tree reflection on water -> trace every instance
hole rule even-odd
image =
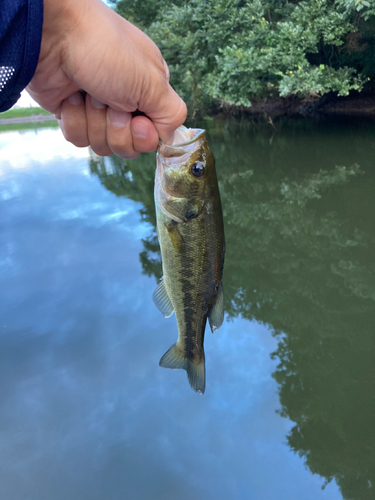
[[[279,124],[280,129],[273,138],[269,129],[245,124],[221,122],[208,127],[211,146],[216,157],[224,214],[227,248],[224,279],[227,313],[229,317],[240,316],[269,325],[279,340],[278,349],[271,355],[280,361],[274,376],[279,385],[280,413],[295,423],[287,437],[290,447],[304,459],[311,472],[337,482],[345,499],[374,499],[375,471],[375,266],[373,255],[375,228],[373,217],[375,210],[375,172],[372,167],[375,145],[369,138],[373,130],[354,136],[350,127],[300,122]],[[135,161],[125,161],[115,157],[107,160],[91,158],[90,171],[98,177],[103,185],[118,196],[125,196],[142,204],[140,211],[143,220],[151,224],[149,237],[143,241],[144,249],[140,256],[144,272],[159,279],[161,275],[160,254],[156,234],[153,192],[155,155],[144,155]]]

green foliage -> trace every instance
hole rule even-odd
[[[149,27],[157,18],[159,13],[164,10],[168,10],[171,5],[179,5],[183,3],[176,0],[113,0],[109,0],[116,5],[116,11],[131,22],[143,29]]]
[[[296,94],[302,97],[311,94],[316,94],[323,95],[331,91],[337,92],[341,96],[348,95],[350,90],[361,90],[364,82],[362,78],[356,75],[356,70],[348,67],[340,68],[337,70],[323,64],[318,67],[310,67],[304,70],[302,68],[295,71],[291,71],[284,75],[279,86],[280,95],[284,97],[292,94]]]
[[[354,11],[360,12],[363,16],[364,20],[368,20],[369,18],[375,14],[375,0],[337,0],[337,4],[345,8],[346,12],[351,13]]]
[[[290,3],[285,0],[249,0],[192,0],[188,2],[173,0],[159,1],[119,0],[116,5],[117,11],[144,29],[160,48],[170,68],[172,84],[193,110],[216,99],[230,104],[250,106],[252,100],[262,97],[295,95],[302,97],[309,95],[322,95],[332,91],[345,96],[351,90],[361,90],[367,80],[368,74],[363,73],[362,59],[368,57],[363,47],[375,32],[364,22],[375,13],[375,0],[306,0]],[[360,31],[361,43],[354,47],[350,36]],[[352,56],[353,52],[362,54],[356,61]]]

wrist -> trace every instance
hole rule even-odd
[[[89,0],[44,0],[43,21],[42,41],[40,57],[40,61],[46,58],[50,58],[51,54],[58,53],[62,61],[64,58],[65,48],[68,42],[72,32],[76,31],[78,26],[82,24],[86,12],[87,13]]]

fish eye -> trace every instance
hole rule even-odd
[[[198,178],[203,176],[205,172],[205,165],[201,162],[195,162],[191,167],[191,172],[193,176]]]

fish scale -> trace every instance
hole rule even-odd
[[[168,146],[161,144],[158,149],[155,185],[155,195],[158,235],[162,254],[163,278],[153,296],[155,303],[165,316],[170,316],[175,311],[179,333],[177,341],[160,360],[160,365],[169,368],[182,368],[187,371],[189,383],[194,390],[201,393],[205,392],[205,372],[204,335],[207,318],[213,331],[219,328],[223,322],[224,309],[223,288],[221,283],[224,259],[225,245],[221,205],[214,160],[205,137],[205,130],[180,128],[178,132],[186,141]]]

